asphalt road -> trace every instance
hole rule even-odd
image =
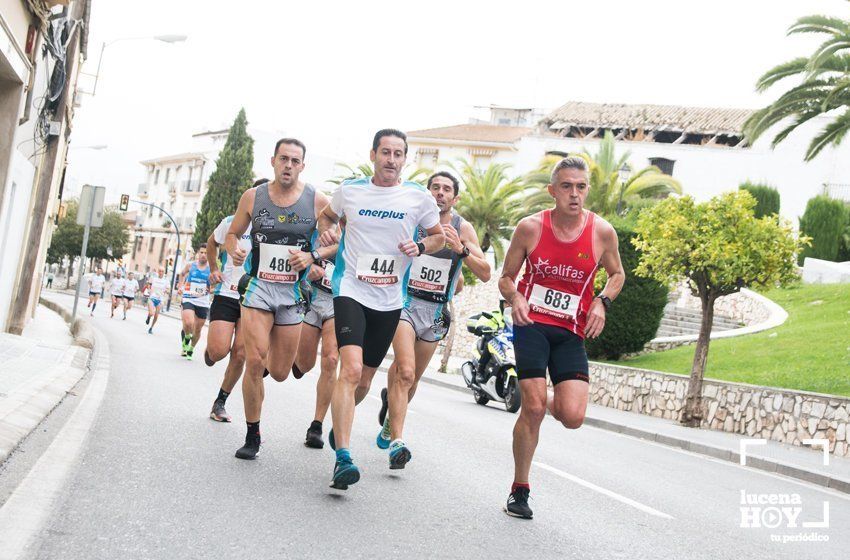
[[[206,367],[200,354],[191,362],[179,357],[179,323],[163,317],[153,336],[145,333],[144,312],[134,308],[128,321],[109,319],[107,306],[101,306],[92,323],[109,338],[112,365],[107,391],[80,460],[35,550],[34,558],[136,559],[255,558],[548,558],[836,558],[845,556],[850,542],[850,498],[818,487],[590,427],[570,432],[546,417],[532,475],[533,521],[517,520],[502,513],[512,477],[511,432],[515,417],[497,406],[479,407],[464,393],[423,384],[413,402],[405,436],[414,456],[404,471],[389,471],[387,454],[376,447],[378,395],[386,377],[378,373],[370,396],[358,407],[352,438],[352,455],[362,472],[361,482],[343,493],[329,488],[334,453],[302,445],[314,404],[315,373],[279,384],[267,380],[260,457],[252,463],[233,458],[245,435],[239,388],[227,402],[235,423],[218,425],[207,418],[225,366]],[[741,527],[742,492],[764,498],[799,500],[795,527],[783,522],[773,529]],[[804,529],[802,523],[822,520],[824,503],[828,501],[829,527]],[[828,537],[827,542],[775,542],[773,538],[796,538]]]

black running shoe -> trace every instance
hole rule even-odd
[[[324,442],[322,438],[322,433],[321,426],[316,427],[312,425],[307,429],[306,436],[305,446],[316,449],[322,449],[324,446]]]
[[[383,427],[386,417],[388,410],[388,395],[387,388],[383,388],[381,391],[381,400],[382,404],[380,409],[378,418],[379,420],[379,425]]]
[[[145,323],[147,325],[149,324],[151,319],[151,315],[147,315],[147,317]]]
[[[533,514],[528,504],[530,490],[526,488],[520,487],[510,494],[506,504],[505,511],[508,515],[519,518],[528,519],[532,519]]]
[[[246,435],[245,445],[236,451],[236,458],[251,460],[255,459],[259,451],[261,440],[259,435]]]
[[[219,400],[215,400],[213,404],[210,414],[210,418],[218,422],[222,422],[227,423],[231,422],[231,417],[226,411],[224,403]]]

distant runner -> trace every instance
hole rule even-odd
[[[158,319],[163,301],[167,298],[170,287],[170,282],[165,276],[165,268],[159,267],[156,272],[152,272],[148,284],[145,289],[149,293],[148,306],[148,314],[145,323],[150,325],[148,329],[148,334],[152,334],[153,329]]]
[[[201,332],[208,316],[210,303],[209,294],[209,283],[210,269],[206,253],[206,243],[202,243],[195,254],[197,260],[186,264],[180,278],[180,283],[183,287],[181,317],[183,326],[182,345],[182,355],[191,361],[193,357],[194,349],[200,338]]]
[[[89,301],[87,307],[91,308],[90,316],[92,316],[96,307],[98,299],[101,297],[106,279],[103,274],[102,268],[98,267],[95,274],[89,277],[88,281],[89,289]]]
[[[115,308],[123,307],[124,301],[124,287],[126,280],[123,279],[120,271],[116,271],[114,276],[109,285],[109,290],[111,297],[111,311],[110,318],[114,317]]]

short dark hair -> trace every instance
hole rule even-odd
[[[262,184],[269,182],[269,180],[265,178],[261,178],[259,179],[258,179],[252,184],[252,188],[254,188]]]
[[[297,146],[302,149],[302,158],[306,157],[306,148],[305,144],[301,141],[295,138],[282,138],[277,141],[273,155],[277,155],[278,150],[281,144],[288,144]]]
[[[372,150],[377,153],[381,138],[389,136],[394,136],[403,140],[404,144],[404,151],[406,156],[408,152],[408,148],[407,137],[405,133],[396,129],[388,129],[380,129],[375,135],[373,141]]]
[[[450,173],[446,171],[440,171],[431,175],[428,180],[427,183],[428,188],[430,188],[433,180],[438,177],[443,177],[449,179],[452,183],[453,188],[454,192],[454,196],[457,197],[459,193],[459,183],[457,178],[456,178]]]
[[[199,245],[198,250],[203,249],[207,250],[207,243],[204,242]]]

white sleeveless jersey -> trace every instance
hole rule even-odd
[[[219,267],[222,273],[222,282],[214,288],[213,294],[238,300],[240,296],[237,289],[240,278],[247,273],[247,267],[251,264],[250,254],[252,247],[251,237],[252,229],[251,223],[239,240],[237,245],[249,254],[242,266],[235,267],[231,258],[224,248],[226,237],[233,219],[233,215],[224,218],[214,231],[214,239],[219,246],[218,258],[220,263]]]
[[[350,297],[366,307],[380,311],[388,311],[402,308],[407,288],[411,258],[402,254],[398,247],[401,242],[415,238],[418,225],[427,230],[439,224],[439,210],[432,195],[421,185],[411,182],[392,187],[380,187],[373,184],[370,177],[344,183],[334,194],[330,204],[331,210],[347,222],[343,228],[331,283],[334,296]]]

